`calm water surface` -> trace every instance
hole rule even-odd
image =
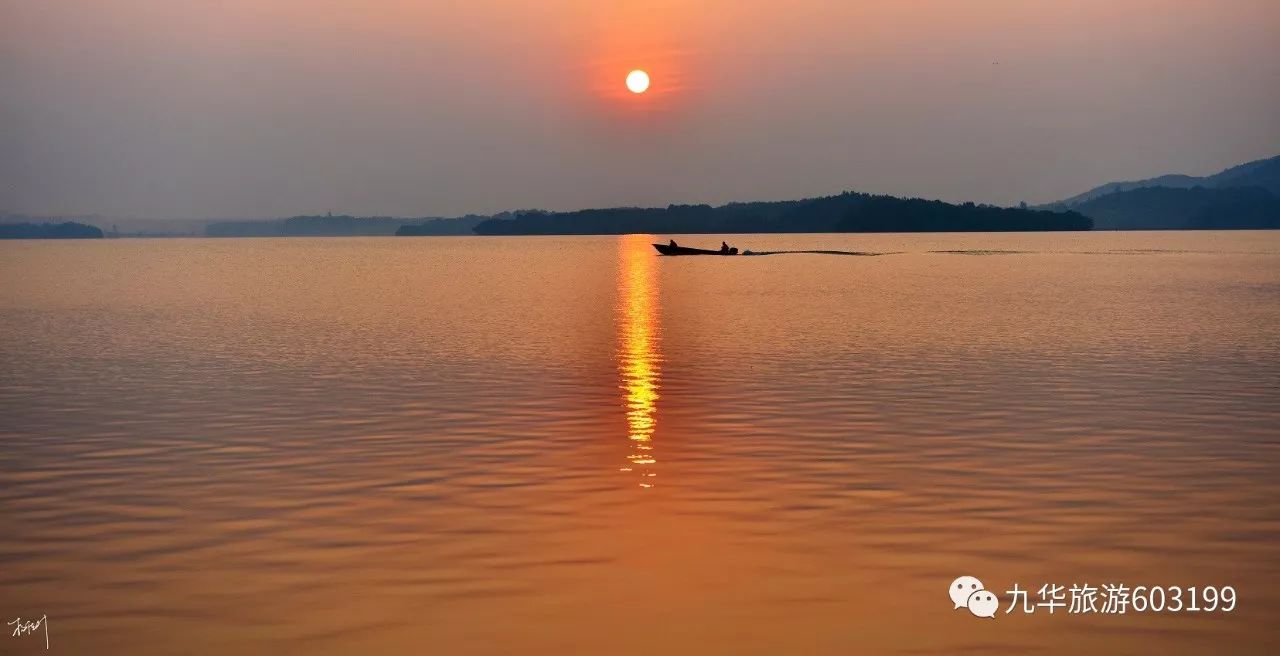
[[[656,258],[646,237],[186,240],[0,243],[0,611],[8,618],[49,615],[52,651],[109,654],[437,653],[442,654],[1275,653],[1280,647],[1280,232],[957,235],[737,235],[726,239],[750,250],[841,250],[895,253],[870,257],[800,254],[729,258]],[[1234,586],[1240,598],[1234,613],[1005,614],[1011,587],[1083,584]],[[994,622],[952,608],[946,586],[960,574],[976,575],[1002,599]],[[2,653],[43,653],[43,642],[0,635]],[[717,245],[718,235],[681,238],[682,243]]]

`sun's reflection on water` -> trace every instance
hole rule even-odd
[[[656,275],[656,260],[649,235],[629,235],[619,238],[619,258],[617,291],[618,364],[629,438],[631,447],[626,463],[619,471],[638,474],[640,487],[650,488],[655,484],[657,462],[653,448],[660,377],[658,298]]]

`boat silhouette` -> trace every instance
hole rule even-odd
[[[651,245],[662,255],[674,256],[681,255],[716,255],[721,256],[738,255],[740,251],[735,247],[724,250],[716,250],[693,248],[680,246],[673,241],[668,244],[663,244],[655,243]]]

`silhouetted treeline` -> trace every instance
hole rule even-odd
[[[718,207],[707,205],[672,205],[665,208],[625,208],[597,209],[568,212],[521,211],[510,219],[492,219],[475,226],[476,234],[487,235],[677,233],[883,232],[1090,230],[1092,221],[1077,212],[1057,212],[968,204],[957,205],[938,201],[880,196],[847,192],[841,195],[795,201],[734,203]]]
[[[0,224],[0,239],[99,239],[104,237],[103,231],[95,226],[72,222],[62,223],[32,223]]]
[[[1216,189],[1201,187],[1185,188],[1147,187],[1111,193],[1074,205],[1076,210],[1094,219],[1099,229],[1116,230],[1188,230],[1211,229],[1280,229],[1280,198],[1261,187],[1227,188]]]
[[[207,224],[205,228],[205,235],[209,237],[273,237],[284,236],[284,220],[245,220],[243,221],[226,221]]]
[[[446,219],[433,219],[415,224],[406,224],[399,227],[395,232],[395,236],[449,236],[472,235],[475,226],[489,217],[469,215],[465,217]]]
[[[234,221],[209,224],[206,228],[206,236],[225,237],[304,236],[391,236],[405,220],[389,217],[356,217],[348,215],[314,215],[264,221]]]
[[[298,216],[289,218],[284,221],[284,236],[382,236],[393,235],[396,229],[403,223],[402,219],[386,217],[356,217],[348,215],[328,216]]]
[[[286,219],[254,220],[233,220],[205,225],[205,235],[211,237],[367,237],[389,236],[396,233],[407,220],[415,220],[440,231],[430,234],[470,234],[472,225],[480,222],[481,217],[467,217],[459,219],[401,219],[390,217],[352,217],[346,214],[334,215],[330,214],[317,217],[293,217]]]

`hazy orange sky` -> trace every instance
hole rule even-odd
[[[1201,174],[1280,152],[1280,8],[1278,0],[796,0],[650,0],[0,0],[0,212],[163,217],[260,217],[322,212],[418,216],[506,210],[792,198],[851,190],[998,203],[1054,201],[1102,182],[1174,172]],[[649,95],[629,95],[622,82],[631,68],[647,68],[654,81]]]

